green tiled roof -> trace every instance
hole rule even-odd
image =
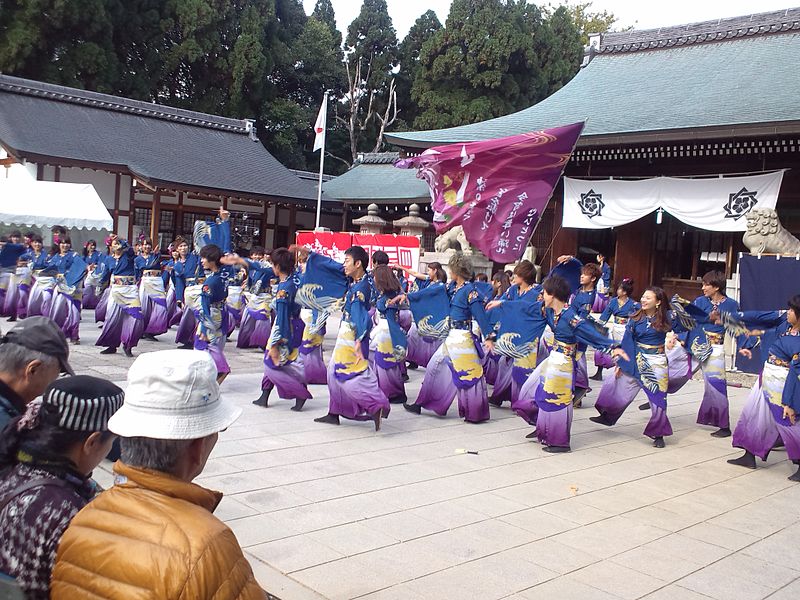
[[[328,197],[347,202],[355,201],[362,202],[374,202],[378,203],[399,200],[419,200],[430,201],[430,192],[426,182],[416,177],[416,169],[398,169],[393,166],[392,161],[388,163],[369,164],[365,162],[354,167],[347,172],[330,181],[323,183],[323,190]],[[391,159],[397,159],[396,153]]]
[[[631,33],[609,34],[600,49],[591,60],[567,85],[536,105],[513,114],[474,124],[446,129],[386,134],[388,141],[403,147],[426,147],[439,144],[503,137],[584,120],[588,120],[580,144],[587,145],[616,136],[704,128],[720,128],[754,124],[769,126],[790,122],[800,126],[800,34],[794,9],[789,9],[790,22],[777,29],[744,27],[731,33],[708,33],[702,38],[644,40],[631,38]],[[705,41],[714,34],[723,41]]]

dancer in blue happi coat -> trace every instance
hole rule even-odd
[[[615,297],[610,300],[598,319],[600,323],[608,326],[610,337],[616,341],[621,341],[623,337],[629,316],[640,309],[640,305],[632,299],[634,283],[631,278],[625,278],[617,285]],[[603,381],[602,373],[604,368],[613,368],[614,364],[606,353],[596,351],[594,355],[594,363],[597,368],[596,373],[589,379]]]
[[[299,354],[298,348],[301,341],[303,324],[300,318],[300,307],[296,302],[296,294],[299,282],[295,269],[295,255],[285,248],[277,248],[271,253],[270,260],[275,275],[279,280],[272,304],[274,318],[264,358],[265,369],[261,384],[262,394],[253,404],[267,407],[269,396],[273,388],[277,389],[279,397],[283,399],[295,400],[292,411],[301,411],[306,401],[312,397],[307,387],[302,365],[298,362]]]
[[[135,253],[126,240],[114,237],[111,244],[112,255],[107,276],[110,280],[110,290],[108,298],[108,309],[101,334],[95,344],[106,348],[100,354],[112,354],[117,352],[117,348],[122,344],[125,355],[132,358],[132,348],[136,346],[144,330],[144,323],[138,291],[135,281]]]
[[[380,429],[381,420],[389,415],[390,403],[381,389],[374,371],[369,368],[369,342],[372,323],[370,316],[370,297],[372,293],[366,274],[369,256],[361,246],[354,246],[346,250],[344,264],[304,248],[298,248],[301,258],[306,264],[301,287],[297,296],[299,303],[317,312],[321,319],[326,319],[329,312],[344,297],[343,312],[335,347],[328,369],[328,383],[330,398],[328,414],[314,420],[318,422],[338,425],[341,417],[357,420],[373,420],[376,431]]]
[[[404,384],[404,372],[403,367],[406,356],[407,338],[400,322],[399,308],[397,304],[392,304],[392,300],[403,292],[395,274],[388,266],[380,265],[373,270],[373,281],[377,294],[376,308],[377,324],[372,335],[374,348],[372,365],[375,371],[380,387],[391,403],[404,403],[407,399]]]
[[[88,274],[84,282],[82,301],[82,308],[87,309],[94,310],[96,307],[102,293],[99,273],[96,273],[96,266],[103,258],[103,254],[98,251],[96,247],[97,245],[95,239],[90,239],[85,243],[83,253],[83,259],[89,267],[95,265]]]
[[[745,344],[761,347],[764,364],[759,378],[753,387],[733,433],[732,445],[745,451],[741,457],[726,461],[732,464],[756,469],[756,456],[765,462],[773,449],[781,446],[785,447],[788,457],[799,469],[788,479],[800,482],[800,423],[797,418],[800,411],[800,295],[796,295],[788,300],[788,311],[762,313],[755,311],[740,312],[735,316],[748,327],[754,327],[761,330],[749,334],[756,335],[755,344]],[[740,352],[751,359],[754,348],[743,348]]]
[[[70,237],[63,234],[59,239],[59,252],[50,258],[50,264],[57,269],[55,290],[50,310],[49,317],[58,324],[67,338],[74,344],[79,344],[79,329],[81,316],[82,281],[86,274],[86,264],[72,248]]]
[[[419,315],[420,309],[416,312],[411,308],[413,321],[407,334],[407,359],[409,368],[414,369],[419,366],[426,367],[434,354],[442,343],[444,338],[439,336],[438,332],[432,330],[425,324],[420,325],[420,321],[429,315]],[[425,289],[429,285],[437,283],[443,285],[447,285],[447,273],[439,262],[430,262],[426,268],[426,274],[416,272],[406,267],[398,266],[406,273],[414,278],[407,292],[412,293]],[[426,330],[427,335],[421,331]]]
[[[136,281],[139,287],[142,312],[145,323],[145,328],[142,338],[156,340],[156,336],[167,332],[169,328],[169,318],[166,293],[161,268],[161,257],[157,247],[154,250],[151,239],[146,237],[141,240],[141,252],[134,260]]]

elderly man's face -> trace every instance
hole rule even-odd
[[[27,404],[42,394],[50,383],[57,379],[60,373],[60,366],[57,360],[52,360],[45,363],[37,360],[29,362],[19,376],[21,385],[17,391]]]

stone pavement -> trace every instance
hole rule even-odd
[[[724,459],[739,455],[728,440],[709,437],[711,429],[693,424],[703,386],[694,380],[669,400],[674,434],[660,451],[641,435],[648,416],[633,405],[613,429],[589,422],[598,385],[575,413],[571,454],[549,455],[523,436],[531,429],[507,408],[492,409],[492,421],[477,425],[463,423],[453,408],[447,417],[415,416],[396,406],[377,434],[370,423],[343,422],[339,427],[312,422],[327,411],[326,386],[312,386],[313,397],[300,415],[289,410],[293,402],[274,399],[267,410],[250,404],[260,391],[260,353],[231,349],[228,354],[234,372],[223,385],[223,392],[244,410],[241,420],[224,432],[198,483],[226,492],[217,514],[234,530],[263,586],[284,600],[369,598],[374,599],[637,599],[795,599],[800,597],[800,574],[794,566],[800,532],[800,486],[785,479],[794,471],[784,452],[777,451],[754,472],[731,466]],[[75,348],[73,361],[78,370],[122,380],[130,360],[121,355],[102,358],[89,342],[97,338],[93,324],[82,327],[84,344]],[[733,424],[742,407],[747,389],[730,388]],[[425,371],[412,371],[407,395],[415,397]],[[171,348],[174,331],[158,343],[144,342],[140,350]],[[112,481],[106,463],[97,478],[106,485]]]

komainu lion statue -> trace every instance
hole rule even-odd
[[[434,248],[435,252],[442,253],[450,249],[467,253],[473,252],[461,225],[452,228],[437,237],[434,242]]]
[[[743,237],[743,242],[749,249],[752,254],[790,254],[795,255],[800,254],[800,241],[787,230],[782,225],[775,210],[767,208],[753,210],[746,215],[747,229]]]

